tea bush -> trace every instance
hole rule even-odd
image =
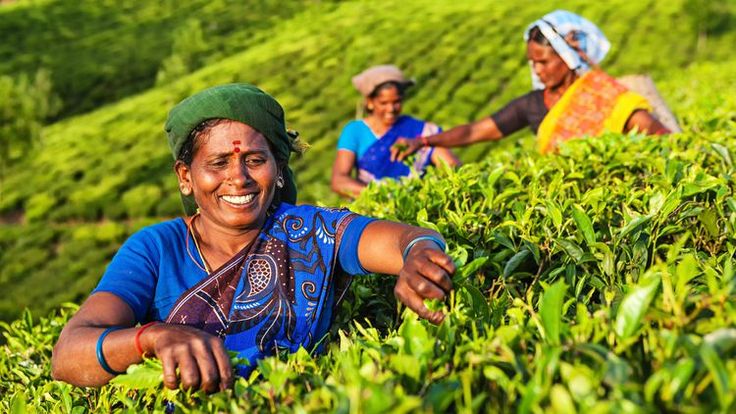
[[[370,187],[351,207],[358,212],[439,229],[449,241],[449,251],[460,266],[452,297],[443,305],[449,318],[436,328],[397,308],[385,275],[356,279],[339,313],[328,350],[321,356],[304,351],[264,359],[250,378],[239,378],[233,390],[209,396],[162,390],[158,362],[149,360],[102,389],[75,388],[49,379],[50,349],[75,307],[91,290],[121,242],[140,227],[180,213],[176,182],[160,128],[169,107],[182,98],[213,83],[252,81],[275,95],[286,108],[287,122],[312,144],[311,152],[295,162],[302,201],[335,204],[326,182],[339,129],[352,115],[358,95],[350,89],[349,77],[370,64],[395,62],[418,80],[405,111],[449,126],[487,115],[528,88],[528,72],[519,35],[527,23],[550,9],[550,4],[458,1],[432,5],[412,0],[391,7],[367,2],[312,4],[302,10],[299,2],[263,2],[247,17],[257,23],[234,30],[239,18],[226,1],[180,7],[158,2],[128,3],[106,14],[107,3],[26,2],[0,7],[0,32],[26,33],[0,46],[0,74],[26,70],[44,60],[65,102],[64,119],[43,129],[40,149],[19,159],[3,176],[0,205],[0,320],[6,343],[0,350],[0,412],[200,412],[327,411],[350,412],[736,412],[736,302],[734,268],[736,209],[734,174],[736,103],[731,93],[736,80],[730,50],[736,31],[711,32],[704,46],[692,25],[684,24],[691,2],[564,2],[555,6],[576,10],[600,24],[615,46],[604,66],[614,74],[648,71],[681,121],[685,133],[660,137],[611,135],[568,143],[554,157],[535,154],[529,134],[459,151],[466,165],[458,170],[434,169],[423,179]],[[164,57],[177,55],[169,33],[192,17],[199,21],[206,43],[200,70],[150,89]],[[143,58],[121,76],[132,42],[157,48],[137,50]],[[70,56],[75,56],[81,71],[61,70]],[[57,49],[41,46],[57,36],[64,39]],[[13,53],[32,44],[43,53]],[[259,19],[274,7],[281,19]],[[114,102],[78,116],[65,117],[97,106],[101,102]],[[110,56],[93,51],[111,43]],[[91,62],[100,55],[110,63]]]
[[[62,100],[61,117],[83,113],[148,89],[154,85],[160,68],[168,66],[166,59],[171,54],[182,54],[175,46],[174,35],[188,27],[187,19],[196,19],[202,23],[202,37],[209,47],[187,69],[194,70],[228,55],[245,49],[261,41],[261,30],[269,27],[280,19],[288,18],[309,7],[327,8],[330,2],[313,2],[263,0],[246,4],[230,0],[203,1],[195,0],[184,3],[172,1],[151,2],[142,0],[120,2],[105,0],[82,0],[73,2],[55,0],[51,1],[20,2],[0,5],[0,75],[24,73],[34,73],[39,66],[51,71],[53,81]],[[170,76],[178,77],[186,73],[172,72]]]
[[[142,410],[194,412],[313,411],[368,412],[450,411],[589,412],[732,412],[736,407],[734,388],[736,381],[736,278],[734,274],[736,210],[733,156],[736,152],[736,104],[718,81],[732,82],[734,76],[720,65],[700,65],[670,80],[685,91],[701,90],[704,94],[680,101],[693,107],[682,117],[686,133],[659,137],[612,135],[566,143],[555,156],[543,156],[518,148],[490,153],[486,161],[455,170],[432,169],[424,179],[373,185],[351,206],[355,211],[441,230],[460,269],[454,280],[456,290],[444,307],[449,317],[438,328],[419,320],[410,312],[397,311],[386,279],[371,277],[355,280],[351,298],[343,303],[327,353],[315,356],[305,351],[274,356],[260,362],[251,378],[238,378],[233,390],[208,396],[161,390],[161,368],[155,360],[136,367],[100,390],[73,387],[49,380],[50,348],[75,306],[66,306],[35,323],[29,315],[4,326],[7,343],[0,354],[0,408],[17,412]],[[110,237],[97,237],[97,231],[76,231],[72,240],[81,244],[79,252],[99,250]],[[110,230],[113,239],[122,237],[122,230]],[[46,241],[60,237],[47,232]]]
[[[436,228],[448,238],[449,251],[461,268],[454,278],[455,291],[443,306],[449,317],[438,327],[419,320],[410,312],[397,313],[386,289],[376,298],[374,281],[357,279],[353,288],[354,299],[346,301],[327,353],[315,356],[304,350],[264,359],[250,378],[238,378],[234,389],[209,396],[162,390],[162,371],[156,360],[137,366],[99,390],[76,388],[49,380],[49,349],[74,307],[67,307],[36,323],[27,315],[5,327],[8,342],[0,356],[0,391],[4,396],[2,408],[22,411],[92,411],[139,410],[195,412],[309,411],[390,412],[428,411],[609,412],[707,411],[730,412],[735,409],[736,359],[736,278],[734,272],[736,211],[734,171],[731,154],[736,154],[734,141],[712,140],[713,135],[688,133],[661,137],[611,135],[600,138],[568,142],[554,157],[520,151],[495,154],[485,162],[467,165],[457,171],[438,169],[423,178],[372,186],[351,207],[359,212]],[[724,134],[732,138],[736,131],[736,119],[731,119]],[[380,329],[372,324],[380,315],[389,316]]]
[[[302,202],[336,205],[341,201],[329,189],[329,175],[340,127],[353,116],[358,94],[350,87],[350,77],[370,64],[396,62],[418,81],[406,104],[405,112],[436,121],[446,127],[485,116],[530,87],[521,34],[526,24],[553,7],[545,2],[529,2],[520,7],[508,2],[473,2],[464,0],[427,6],[424,1],[412,0],[388,8],[367,2],[315,3],[284,2],[277,12],[270,11],[277,3],[257,2],[246,16],[228,2],[187,3],[187,7],[174,8],[170,3],[127,3],[106,13],[107,2],[29,2],[0,7],[0,22],[29,35],[2,45],[9,70],[22,70],[16,64],[46,56],[44,62],[77,63],[79,67],[61,69],[53,64],[46,65],[54,75],[54,83],[67,104],[70,94],[93,99],[94,93],[82,91],[92,78],[107,94],[103,101],[129,97],[101,107],[95,98],[94,111],[64,119],[43,129],[40,145],[4,173],[0,201],[0,218],[4,231],[27,233],[33,229],[30,223],[46,223],[48,227],[68,229],[83,222],[159,220],[181,214],[171,157],[164,144],[162,125],[168,109],[177,101],[206,86],[233,81],[250,81],[273,93],[285,107],[289,126],[297,129],[313,149],[294,163]],[[693,61],[722,60],[736,37],[736,30],[709,36],[707,47],[696,49],[697,35],[691,26],[679,24],[686,14],[683,1],[642,3],[621,1],[597,3],[570,0],[554,5],[575,10],[598,22],[615,45],[603,66],[614,74],[649,71],[661,85]],[[200,70],[137,95],[133,92],[150,85],[161,60],[177,51],[169,49],[172,33],[193,20],[199,20],[208,49],[203,52]],[[26,300],[25,273],[13,273],[14,285],[0,284],[11,320],[26,305],[43,314],[59,303],[46,300]],[[533,151],[533,141],[527,132],[497,143],[475,145],[458,151],[465,163],[520,146]],[[61,269],[72,259],[61,254],[66,237],[52,247],[36,244],[36,252],[45,252],[33,273],[50,274],[50,268]],[[28,265],[15,263],[19,247],[10,242],[0,254],[0,272],[28,270]],[[674,87],[661,89],[664,97],[678,108],[677,115],[687,117],[692,105],[678,105],[691,99]],[[87,262],[84,285],[94,285],[105,262]],[[103,71],[117,80],[113,83],[85,74],[86,68]],[[124,194],[146,201],[138,208],[129,208],[120,200]],[[41,283],[33,288],[40,299],[58,296]],[[64,32],[64,44],[49,50],[50,39]],[[134,75],[144,60],[150,69],[151,77]],[[4,52],[3,48],[26,50],[32,42],[35,54]],[[133,67],[126,66],[132,49],[139,55]],[[133,85],[127,75],[150,80]],[[64,83],[80,86],[79,92],[69,92]],[[68,300],[80,300],[85,292],[78,292]],[[145,199],[155,195],[158,186],[161,199]],[[67,82],[56,78],[59,74],[70,77]],[[35,21],[33,29],[25,23]],[[53,275],[64,280],[68,275]]]

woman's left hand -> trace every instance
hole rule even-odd
[[[394,292],[397,298],[420,316],[435,324],[441,323],[445,315],[439,311],[430,311],[424,304],[424,299],[433,299],[444,300],[446,296],[452,289],[451,275],[455,272],[456,268],[451,258],[446,254],[432,241],[426,240],[418,243],[412,247],[399,273]]]

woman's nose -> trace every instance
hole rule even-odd
[[[248,183],[252,179],[246,166],[244,162],[233,162],[229,170],[229,179],[236,185],[244,185]]]

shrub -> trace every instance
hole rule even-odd
[[[49,72],[40,68],[32,79],[26,74],[22,74],[15,78],[8,76],[0,76],[0,102],[0,160],[11,162],[30,152],[33,145],[38,143],[41,136],[41,129],[45,120],[56,114],[60,107],[60,99],[54,94]]]
[[[161,190],[157,185],[149,184],[144,184],[135,187],[125,192],[122,197],[122,202],[125,208],[128,217],[143,217],[155,212],[157,207],[161,200]]]

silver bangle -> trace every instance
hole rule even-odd
[[[423,235],[415,238],[408,243],[403,252],[402,258],[404,262],[405,262],[408,255],[410,251],[418,242],[425,241],[432,241],[444,252],[446,248],[445,242],[441,239],[435,236],[429,235]]]

